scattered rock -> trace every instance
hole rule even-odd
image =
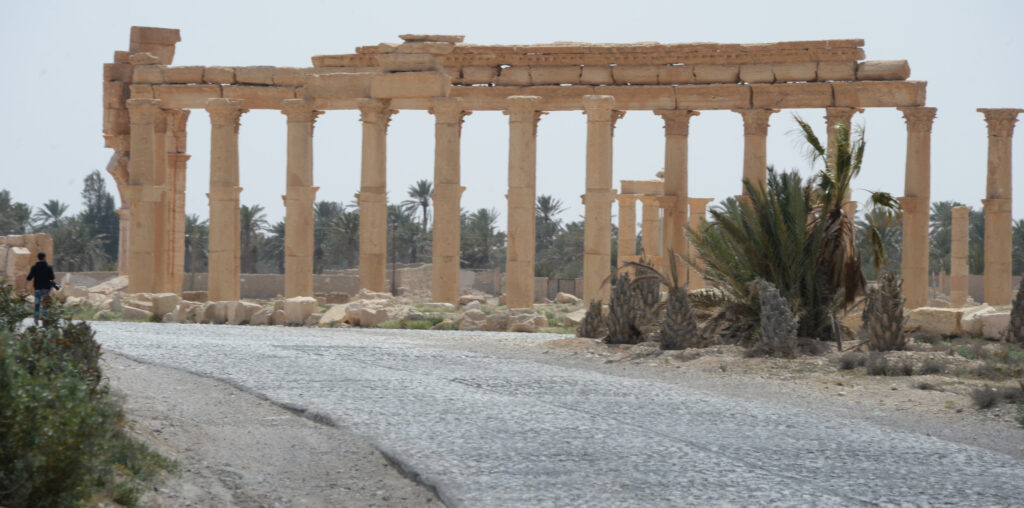
[[[502,311],[486,316],[486,322],[484,330],[489,331],[505,331],[509,327],[510,315],[508,311]]]
[[[96,285],[89,288],[89,293],[96,293],[106,295],[111,295],[118,292],[122,292],[127,289],[129,282],[128,276],[124,275],[123,276],[119,276]]]
[[[568,327],[577,326],[579,325],[586,315],[587,309],[580,309],[565,315],[563,321],[564,326]]]
[[[422,304],[418,307],[422,310],[426,312],[443,313],[449,313],[456,312],[456,307],[450,303],[442,302],[431,302],[429,303]]]
[[[272,308],[262,308],[253,314],[249,321],[250,325],[256,325],[261,326],[268,325],[272,324],[272,322],[274,311]]]
[[[474,300],[467,303],[464,308],[468,310],[477,310],[481,309],[481,302]]]
[[[985,314],[981,316],[982,326],[982,335],[986,337],[995,338],[1002,338],[1010,322],[1010,312],[1005,311],[1003,312],[994,312]]]
[[[312,327],[318,326],[319,323],[323,314],[321,313],[311,313],[307,318],[303,326]]]
[[[961,333],[960,320],[963,314],[963,309],[927,307],[920,307],[907,312],[908,319],[905,329],[909,332],[914,332],[917,336],[938,337],[946,335],[957,335]]]
[[[360,290],[356,295],[352,297],[350,301],[367,300],[386,300],[391,301],[395,298],[389,293],[371,291],[365,288]]]
[[[562,292],[558,292],[555,297],[555,302],[561,304],[579,304],[582,300],[571,294]]]
[[[163,316],[162,315],[173,312],[181,299],[176,294],[172,293],[151,294],[149,299],[152,304],[152,313]]]
[[[300,326],[304,325],[309,316],[318,310],[318,304],[315,298],[309,297],[295,297],[284,300],[284,311],[286,315],[287,325]]]
[[[152,312],[128,305],[124,305],[121,312],[124,319],[134,321],[144,321],[150,319]]]
[[[287,313],[283,310],[274,310],[273,313],[273,325],[284,326],[288,324]]]
[[[485,305],[486,301],[486,297],[481,295],[462,295],[459,299],[459,305],[465,306],[471,302],[475,301]]]

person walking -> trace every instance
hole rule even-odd
[[[41,308],[41,304],[43,299],[48,297],[50,290],[53,286],[55,281],[55,276],[52,268],[46,261],[46,257],[45,253],[41,252],[37,255],[38,262],[32,266],[26,280],[33,282],[34,290],[34,321],[37,326],[40,319],[46,312],[45,308]]]

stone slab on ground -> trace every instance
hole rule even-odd
[[[243,506],[399,507],[442,506],[433,492],[404,477],[373,447],[361,439],[331,426],[319,424],[219,381],[168,368],[139,363],[115,354],[106,353],[102,361],[103,371],[115,392],[122,395],[131,434],[180,463],[181,477],[171,477],[154,492],[146,493],[139,506],[167,506],[220,507]]]

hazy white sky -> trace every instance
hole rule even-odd
[[[1020,29],[1024,3],[1009,1],[715,1],[442,1],[182,1],[117,1],[69,2],[3,0],[0,21],[0,186],[34,207],[56,197],[79,211],[82,179],[92,169],[104,169],[112,151],[102,147],[102,64],[111,61],[114,50],[127,50],[131,25],[179,28],[183,39],[178,45],[174,65],[254,65],[309,66],[311,55],[349,53],[357,46],[398,41],[398,33],[465,34],[467,43],[502,44],[562,41],[611,42],[657,41],[742,43],[863,37],[867,59],[908,59],[914,80],[928,80],[928,105],[939,108],[932,139],[932,201],[955,199],[980,208],[985,189],[986,127],[977,107],[1024,107],[1024,42]],[[282,113],[256,110],[243,116],[240,137],[242,204],[263,204],[272,222],[283,218],[286,128]],[[690,196],[721,198],[740,192],[743,141],[741,116],[731,112],[705,112],[690,123]],[[558,112],[542,117],[538,133],[538,193],[554,195],[570,207],[564,218],[571,221],[584,212],[579,197],[584,191],[586,118],[579,112]],[[475,112],[463,126],[463,208],[497,207],[505,222],[508,119],[499,112]],[[315,183],[321,188],[317,199],[351,202],[359,184],[361,130],[356,111],[329,111],[318,120],[315,132]],[[388,139],[388,185],[391,201],[401,201],[414,180],[433,177],[433,118],[423,111],[404,111],[393,118]],[[903,193],[906,130],[899,111],[876,108],[854,118],[867,126],[868,147],[859,187]],[[630,112],[617,124],[614,149],[614,180],[651,178],[663,166],[664,140],[660,119],[649,112]],[[188,127],[189,166],[187,212],[208,216],[209,120],[205,110],[193,111]],[[823,109],[786,110],[772,117],[767,160],[777,167],[810,171],[793,136],[792,112],[800,113],[824,137]],[[1023,128],[1015,138],[1014,218],[1024,217]]]

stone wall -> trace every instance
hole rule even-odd
[[[970,274],[968,277],[968,295],[976,302],[984,302],[984,275],[978,274]],[[949,276],[931,276],[931,283],[938,292],[949,296],[951,289],[951,282]],[[1019,287],[1021,276],[1012,276],[1011,290],[1014,291]]]
[[[42,252],[46,253],[48,261],[52,263],[53,257],[53,242],[49,234],[15,235],[0,237],[0,278],[15,287],[16,292],[25,292],[29,284],[26,278],[31,267],[37,260],[37,253]]]

